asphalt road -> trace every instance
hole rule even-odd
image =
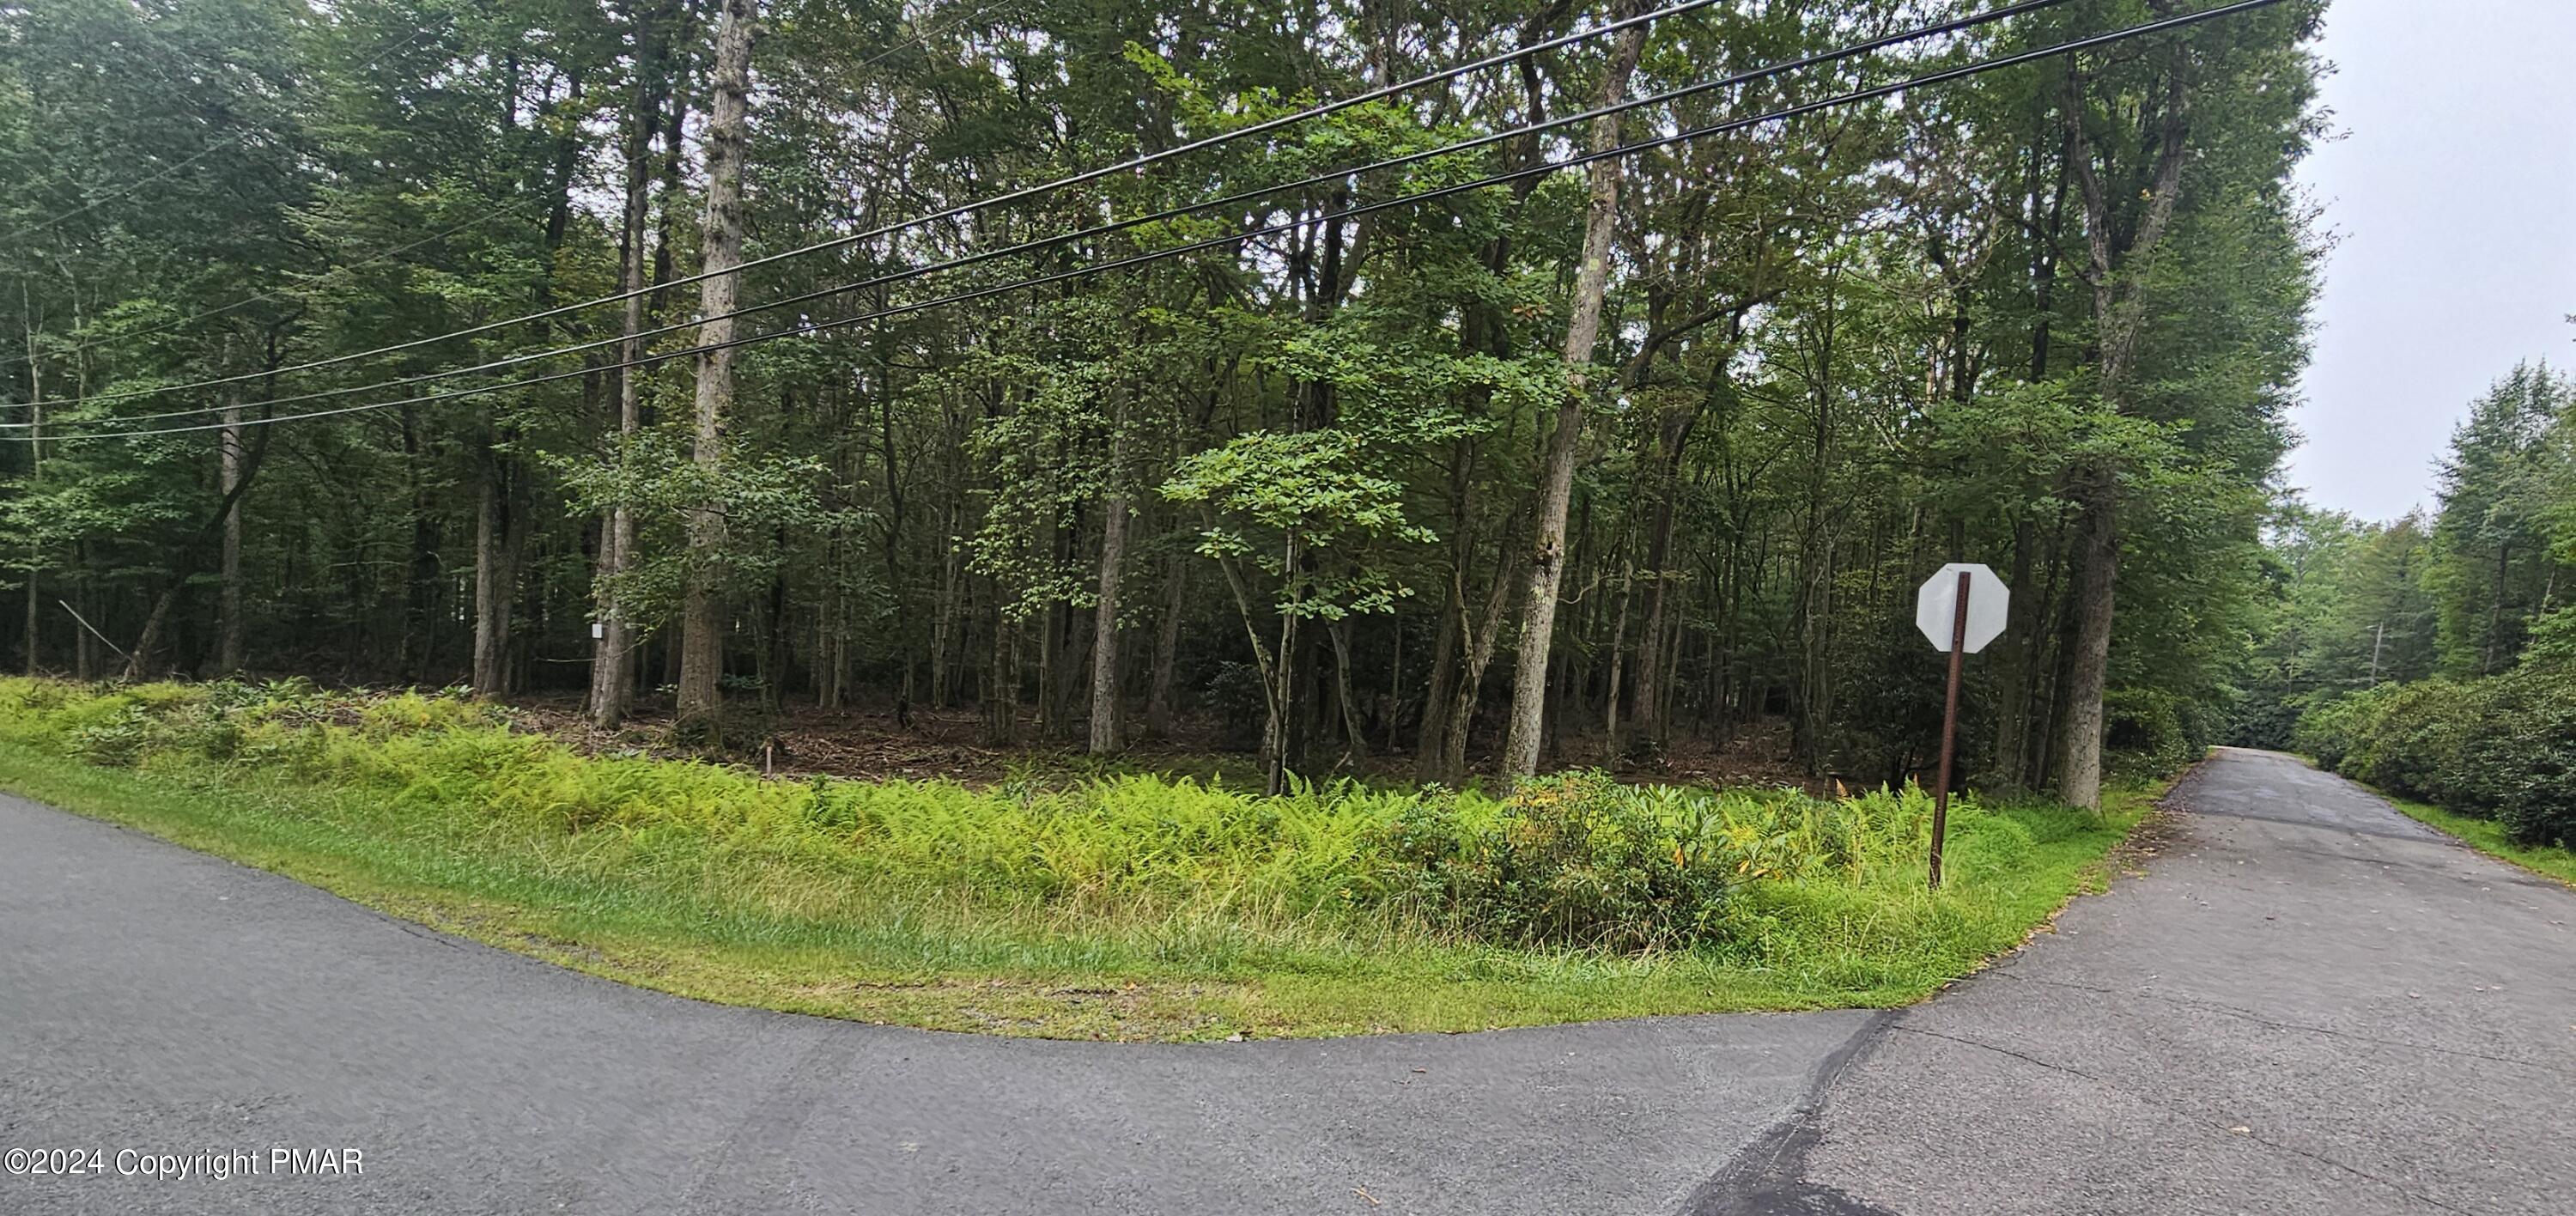
[[[1866,1012],[1638,1021],[1475,1034],[1157,1046],[1010,1040],[861,1025],[697,1003],[595,979],[394,920],[293,882],[19,800],[0,798],[0,1148],[92,1148],[106,1155],[107,1177],[0,1177],[0,1213],[690,1213],[855,1212],[876,1214],[1671,1213],[1813,1089],[1819,1068],[1871,1018]],[[119,1150],[176,1154],[277,1146],[361,1148],[362,1175],[171,1180],[118,1176]]]
[[[2140,877],[2068,908],[2055,934],[1934,1001],[1891,1016],[1832,1081],[1821,1110],[1783,1126],[1736,1166],[1711,1212],[1956,1214],[2488,1213],[2566,1216],[2576,1204],[2576,891],[2470,851],[2398,814],[2368,792],[2286,756],[2227,749],[2195,772],[2170,800],[2181,809]]]
[[[105,1177],[0,1177],[0,1212],[769,1213],[1693,1213],[1702,1216],[1986,1212],[2568,1212],[2576,1169],[2576,894],[2441,841],[2351,788],[2280,757],[2228,752],[2186,783],[2177,830],[2142,877],[2069,909],[2057,934],[1930,1004],[1906,1011],[1663,1019],[1470,1035],[1158,1046],[1013,1041],[874,1027],[705,1005],[592,979],[384,917],[299,884],[0,796],[0,1148],[73,1148],[105,1157]],[[362,1175],[120,1177],[120,1150],[178,1156],[280,1147],[361,1149]]]

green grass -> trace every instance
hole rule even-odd
[[[1468,1029],[1650,1014],[1895,1005],[1919,999],[2024,940],[2075,892],[2104,881],[2104,855],[2146,811],[2151,789],[2124,789],[2102,817],[2041,803],[1954,806],[1950,880],[1937,896],[1921,887],[1922,801],[1919,793],[1838,800],[1616,787],[1585,777],[1532,785],[1510,799],[1341,787],[1271,800],[1186,781],[1136,777],[980,791],[945,783],[774,782],[718,765],[586,756],[495,723],[485,710],[434,697],[348,698],[291,690],[156,686],[107,693],[0,680],[0,787],[307,882],[375,908],[594,974],[693,997],[855,1019],[1007,1034],[1164,1039]]]
[[[2529,846],[2513,843],[2504,827],[2495,821],[2466,816],[2374,789],[2376,794],[2408,816],[2449,835],[2481,852],[2576,887],[2576,850],[2546,846]]]

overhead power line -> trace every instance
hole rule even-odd
[[[1603,160],[1867,101],[2126,40],[2187,27],[2272,6],[2282,0],[2241,0],[2235,3],[1944,69],[1750,116],[1726,120],[1486,177],[1094,264],[856,315],[639,357],[632,360],[404,399],[218,423],[128,431],[93,431],[45,437],[47,441],[158,436],[346,415],[376,410],[428,404],[549,383],[619,368],[646,366],[705,353],[816,333],[1025,289],[1059,283],[1287,232],[1315,223],[1360,216],[1550,174]],[[29,442],[28,436],[5,436],[13,442]]]
[[[912,218],[745,261],[735,267],[713,272],[700,272],[633,289],[417,339],[283,367],[184,383],[95,394],[84,400],[105,401],[198,390],[341,365],[560,317],[702,281],[720,274],[735,274],[795,258],[832,250],[1127,173],[1200,150],[1275,131],[1312,119],[1634,26],[1709,7],[1721,0],[1685,0],[1679,3],[1384,86],[1148,154]]]
[[[1248,189],[1224,197],[1171,207],[1089,227],[754,304],[725,313],[488,361],[392,379],[264,399],[253,406],[289,405],[417,385],[504,369],[664,336],[715,321],[766,312],[920,278],[1020,254],[1031,253],[1205,212],[1256,202],[1266,198],[1487,147],[1532,134],[1743,85],[2060,5],[2069,0],[2024,0],[2020,3],[1892,34],[1725,77],[1361,165],[1327,171],[1293,181]],[[210,414],[239,406],[217,405],[122,416],[111,421],[126,423]],[[0,423],[0,429],[25,429],[29,423]]]

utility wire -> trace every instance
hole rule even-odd
[[[403,342],[289,366],[179,384],[95,394],[83,400],[104,401],[201,389],[340,365],[558,317],[800,257],[839,248],[1137,170],[1196,151],[1277,130],[1311,119],[1634,26],[1708,7],[1722,0],[1684,0],[1666,7],[1480,59],[1144,155],[890,224],[745,261],[734,267],[712,272],[704,271],[605,296]]]
[[[1290,231],[1316,223],[1359,216],[1550,174],[1560,170],[1888,96],[2135,38],[2195,25],[2271,6],[2282,0],[2241,0],[2235,3],[1958,66],[1750,116],[1727,120],[1478,179],[1094,264],[862,314],[644,356],[632,360],[410,398],[243,420],[125,432],[96,431],[46,436],[47,441],[158,436],[334,416],[438,402],[559,381],[620,368],[647,366],[678,358],[847,327],[856,324],[1090,276]],[[29,436],[0,436],[12,442],[29,442]]]
[[[1725,77],[1366,164],[1328,171],[1290,182],[1254,188],[1215,199],[1171,207],[1086,228],[751,305],[714,316],[671,323],[629,335],[614,335],[541,351],[523,353],[469,366],[266,399],[250,406],[287,405],[410,386],[502,369],[668,335],[713,321],[761,313],[918,278],[1023,253],[1035,252],[1207,211],[1219,210],[1282,194],[1493,145],[1532,134],[1746,84],[2056,6],[2068,0],[2024,0],[2019,4],[1953,19]],[[129,415],[93,421],[138,422],[201,415],[239,407],[220,405]],[[27,428],[30,423],[0,423],[0,430]]]

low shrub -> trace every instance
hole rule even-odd
[[[2520,672],[2491,681],[2484,704],[2486,729],[2478,733],[2468,748],[2468,758],[2479,778],[2477,800],[2495,808],[2495,817],[2516,844],[2576,847],[2576,672]]]
[[[2153,688],[2112,689],[2104,699],[2106,761],[2114,771],[2133,777],[2164,777],[2179,771],[2207,750],[2209,735],[2196,707],[2177,694]]]
[[[2519,845],[2576,844],[2576,671],[2528,665],[2506,674],[2465,682],[2435,679],[2355,693],[2312,707],[2300,718],[2297,744],[2327,768],[2384,789],[2465,815],[2497,820]]]
[[[2346,760],[2360,743],[2365,730],[2377,712],[2377,691],[2373,690],[2324,699],[2310,704],[2301,710],[2291,733],[2291,744],[2295,749],[2312,757],[2323,767],[2331,771],[2344,772]]]
[[[1412,837],[1437,841],[1439,846],[1413,857],[1448,922],[1479,937],[1519,944],[1575,944],[1628,950],[1681,945],[1709,937],[1723,915],[1730,887],[1749,878],[1750,856],[1727,848],[1704,801],[1669,788],[1642,789],[1620,786],[1600,773],[1580,772],[1523,782],[1496,812],[1474,825],[1453,821]]]

